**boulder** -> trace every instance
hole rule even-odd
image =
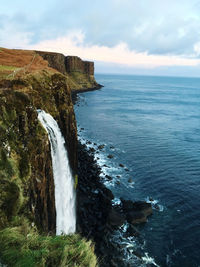
[[[133,211],[134,212],[129,212],[127,215],[127,221],[131,224],[135,224],[146,223],[147,221],[147,217],[143,212],[139,212]]]
[[[124,224],[125,220],[125,217],[113,209],[109,212],[108,217],[107,221],[108,223],[108,224],[114,227],[119,227]]]
[[[98,148],[100,150],[101,150],[105,147],[104,143],[103,145],[99,145]]]
[[[131,200],[127,200],[121,199],[122,207],[122,209],[124,213],[126,216],[128,222],[132,224],[136,224],[143,223],[147,222],[147,217],[152,214],[152,208],[151,204],[143,201],[132,202]]]

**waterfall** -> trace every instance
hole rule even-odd
[[[73,233],[75,232],[76,224],[75,198],[75,194],[74,181],[71,172],[69,164],[68,156],[67,152],[65,148],[65,142],[57,123],[50,114],[48,114],[42,110],[38,110],[38,118],[41,123],[48,133],[48,137],[50,141],[51,147],[51,154],[52,160],[54,181],[55,187],[55,193],[56,215],[56,233],[57,235]]]

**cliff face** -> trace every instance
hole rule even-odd
[[[0,157],[0,216],[0,228],[4,228],[11,222],[13,218],[19,215],[24,216],[35,222],[40,230],[47,232],[54,232],[55,228],[56,216],[53,175],[49,141],[46,133],[40,124],[37,117],[37,109],[42,109],[51,114],[58,123],[65,140],[69,158],[70,164],[73,174],[77,174],[77,136],[76,123],[71,96],[71,89],[80,90],[91,88],[99,88],[94,78],[94,62],[83,61],[78,57],[74,57],[70,56],[66,57],[63,54],[38,51],[14,50],[0,48],[0,136],[1,140]]]
[[[75,116],[71,99],[71,93],[66,77],[59,73],[53,72],[50,70],[41,70],[23,75],[19,77],[11,79],[5,79],[0,82],[0,137],[1,141],[0,158],[0,223],[0,228],[3,228],[10,223],[15,216],[25,216],[35,223],[40,230],[47,232],[54,232],[56,219],[53,175],[49,141],[46,133],[40,124],[37,117],[37,109],[42,109],[51,114],[57,121],[65,139],[72,170],[75,174],[77,167],[77,152],[76,148],[77,142],[77,136]]]
[[[45,60],[48,62],[49,67],[51,67],[57,70],[63,74],[66,74],[65,60],[65,56],[63,54],[50,52],[36,51],[34,51],[38,54]]]
[[[35,51],[38,54],[45,60],[48,62],[48,66],[57,70],[62,73],[67,77],[70,88],[75,91],[78,90],[95,89],[99,89],[101,86],[96,81],[94,77],[94,62],[84,61],[80,58],[76,56],[69,56],[65,57],[65,56],[59,53],[58,53]]]
[[[74,56],[67,56],[65,60],[66,67],[66,71],[69,73],[75,72],[79,72],[83,74],[85,74],[89,76],[91,75],[94,76],[94,62],[84,61],[79,58],[80,57]]]

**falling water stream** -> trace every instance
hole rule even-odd
[[[41,123],[48,133],[48,137],[50,141],[51,147],[51,154],[52,160],[54,181],[55,187],[55,193],[56,215],[56,235],[75,233],[76,223],[75,200],[76,198],[74,186],[74,181],[71,172],[67,152],[65,148],[65,142],[58,125],[51,115],[42,110],[38,110],[38,118]]]

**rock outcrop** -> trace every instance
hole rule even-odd
[[[53,68],[57,70],[63,74],[66,74],[65,59],[66,58],[63,54],[51,52],[38,51],[34,51],[38,54],[45,60],[48,62],[49,67]]]
[[[80,91],[84,91],[93,89],[97,89],[101,88],[101,84],[100,86],[96,81],[94,77],[94,62],[84,61],[80,58],[76,56],[66,56],[66,57],[62,54],[58,53],[48,52],[38,51],[34,51],[38,54],[45,60],[48,62],[48,66],[57,70],[63,74],[68,78],[68,84],[70,85],[71,89],[75,91],[79,90]]]
[[[84,61],[80,58],[76,56],[67,56],[65,60],[66,67],[66,71],[69,73],[75,72],[79,72],[85,74],[89,76],[94,76],[94,62]]]

